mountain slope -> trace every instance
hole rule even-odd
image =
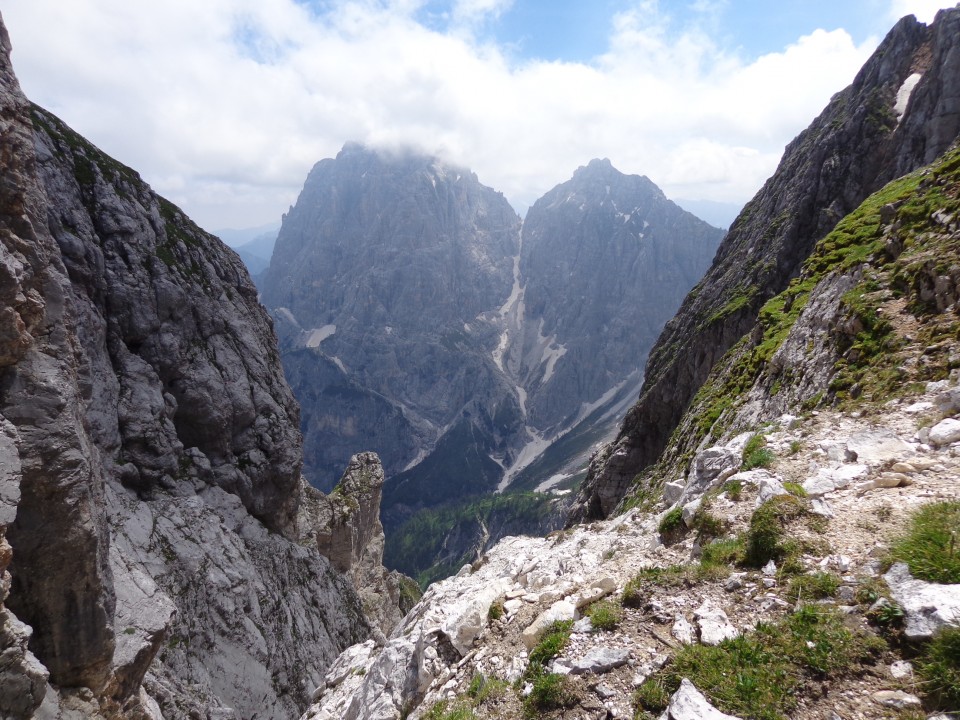
[[[706,717],[820,720],[825,717],[891,717],[956,711],[960,660],[954,650],[960,613],[960,575],[951,538],[960,515],[960,361],[956,340],[960,327],[960,147],[955,145],[931,165],[889,183],[868,198],[815,245],[794,282],[762,307],[756,329],[741,340],[710,373],[658,464],[628,499],[631,508],[614,518],[570,528],[549,538],[507,538],[456,576],[432,585],[381,651],[370,644],[353,647],[340,657],[303,720],[395,718],[457,718]]]
[[[759,308],[796,276],[814,244],[870,194],[889,180],[931,161],[945,150],[960,129],[960,118],[955,109],[960,58],[955,50],[960,24],[960,10],[940,11],[934,24],[928,27],[907,16],[894,27],[848,88],[835,96],[820,116],[787,147],[778,170],[744,209],[725,238],[707,275],[688,295],[676,317],[670,321],[651,352],[640,400],[627,415],[616,441],[595,464],[573,508],[571,519],[603,517],[611,512],[637,474],[657,461],[685,410],[711,370],[727,350],[753,328]]]
[[[298,408],[284,380],[270,320],[238,256],[150,190],[137,173],[107,156],[52,115],[24,99],[11,66],[9,38],[0,22],[0,141],[4,162],[0,201],[0,459],[0,646],[0,715],[7,717],[289,717],[305,707],[309,691],[339,651],[371,634],[353,584],[303,539],[318,528],[302,528],[297,516],[301,500]]]

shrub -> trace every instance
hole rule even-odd
[[[918,674],[923,679],[923,689],[929,700],[938,710],[960,710],[960,626],[953,626],[941,630],[926,647],[917,661]]]
[[[622,620],[622,612],[618,606],[611,602],[607,601],[602,601],[593,604],[590,609],[588,615],[594,628],[598,630],[607,631],[611,631],[617,628]]]
[[[655,677],[647,680],[635,700],[640,709],[658,709],[655,703],[677,689],[682,678],[687,677],[722,712],[758,720],[782,720],[796,707],[797,689],[815,680],[825,680],[860,671],[863,664],[872,664],[887,646],[875,636],[846,628],[843,614],[831,609],[806,606],[777,623],[759,623],[754,631],[714,646],[688,645],[678,650],[671,665]],[[663,688],[664,694],[658,695],[657,683]],[[648,698],[654,702],[647,707]]]
[[[792,548],[783,542],[785,525],[792,520],[806,515],[806,510],[801,501],[792,495],[781,495],[766,501],[751,516],[750,526],[744,537],[745,554],[744,563],[752,567],[762,567],[772,560],[784,559]]]
[[[575,703],[575,699],[569,689],[565,677],[559,674],[547,673],[534,678],[532,692],[523,702],[525,717],[534,718],[540,717],[543,712],[571,706]]]
[[[736,502],[740,500],[742,496],[743,485],[742,481],[735,479],[731,479],[724,484],[723,489],[729,499]]]
[[[639,710],[644,710],[659,713],[663,711],[668,707],[670,700],[670,694],[664,686],[660,679],[651,678],[644,681],[635,691],[633,697],[634,706]]]
[[[817,572],[812,574],[797,575],[791,579],[788,591],[788,597],[804,600],[813,600],[833,597],[841,583],[841,579],[833,573]]]
[[[743,462],[742,469],[747,470],[758,468],[766,468],[770,466],[775,458],[772,452],[766,446],[766,438],[761,434],[756,432],[748,441],[743,449],[742,458]]]
[[[531,652],[529,656],[529,664],[527,672],[528,677],[539,675],[550,661],[562,652],[569,640],[573,625],[572,621],[566,620],[564,621],[556,621],[549,626],[538,644]]]
[[[960,501],[934,503],[924,506],[914,514],[908,532],[894,544],[890,555],[893,560],[907,563],[911,573],[917,578],[937,583],[950,584],[960,583],[960,543],[957,536],[960,525]]]
[[[503,602],[500,600],[496,600],[489,606],[487,614],[488,621],[493,621],[498,620],[503,617],[505,611]]]
[[[658,526],[658,531],[661,535],[666,536],[681,533],[686,529],[682,519],[682,508],[676,507],[668,512],[661,520]]]

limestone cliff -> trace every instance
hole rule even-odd
[[[134,171],[113,160],[22,95],[12,69],[5,30],[0,55],[0,154],[3,158],[0,209],[0,560],[2,571],[0,715],[11,718],[84,716],[169,717],[290,717],[304,707],[311,689],[339,651],[369,634],[353,584],[314,549],[297,543],[301,448],[297,407],[283,377],[271,323],[239,258],[152,191]]]
[[[574,508],[572,519],[597,518],[611,513],[636,475],[656,462],[689,404],[713,367],[732,346],[753,328],[761,306],[796,277],[815,244],[870,194],[897,176],[928,163],[945,151],[960,130],[960,115],[956,110],[960,87],[960,56],[955,48],[960,26],[960,10],[942,10],[929,28],[911,16],[897,23],[848,88],[836,95],[818,118],[788,146],[776,172],[743,211],[726,236],[706,277],[689,293],[677,315],[668,324],[651,353],[639,402],[627,415],[617,439],[596,462]]]

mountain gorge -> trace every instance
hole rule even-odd
[[[361,447],[372,447],[382,458],[389,477],[384,493],[385,521],[393,524],[413,509],[501,489],[558,438],[580,427],[592,430],[580,454],[614,427],[620,409],[637,395],[644,358],[658,331],[709,262],[722,234],[674,205],[646,178],[620,174],[606,161],[595,161],[533,205],[523,224],[500,194],[481,185],[473,173],[412,152],[388,154],[349,144],[335,159],[320,162],[311,173],[297,203],[284,220],[271,265],[263,280],[263,300],[276,319],[287,376],[302,406],[306,475],[317,487],[329,487],[335,469]]]

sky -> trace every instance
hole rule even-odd
[[[475,171],[481,182],[502,192],[519,212],[593,158],[608,158],[621,172],[646,175],[673,198],[743,204],[773,172],[785,146],[848,83],[898,17],[912,13],[925,22],[956,0],[343,0],[4,0],[2,14],[13,42],[13,64],[25,93],[114,157],[137,170],[157,190],[209,230],[276,224],[295,200],[311,167],[353,140],[374,147],[413,147]]]

